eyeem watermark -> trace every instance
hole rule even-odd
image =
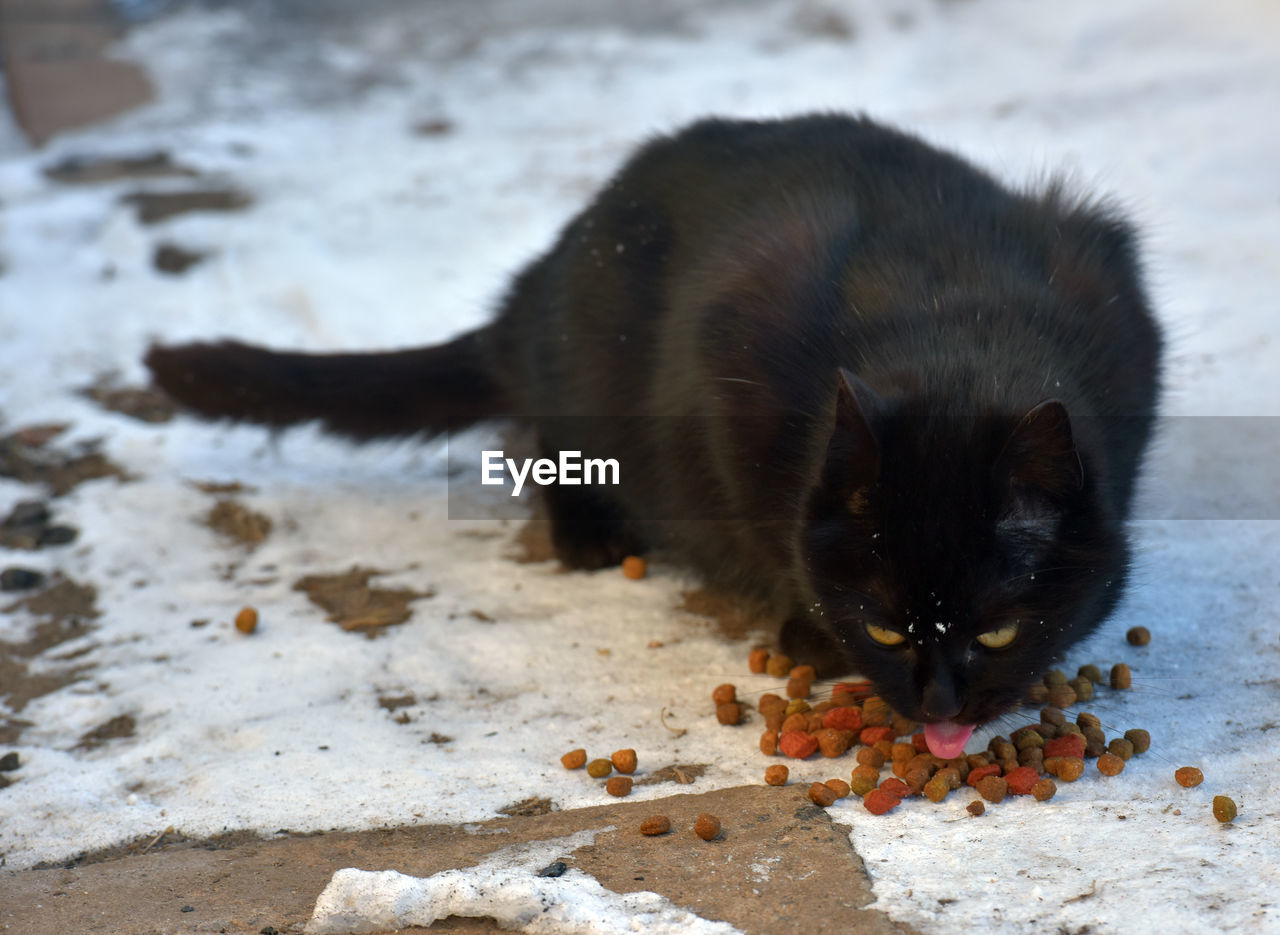
[[[505,457],[502,450],[486,450],[481,452],[481,482],[485,485],[505,485],[507,472],[515,480],[511,497],[518,497],[527,479],[541,486],[554,484],[571,486],[601,484],[617,486],[620,482],[620,465],[616,459],[582,458],[582,451],[561,451],[557,460],[546,458],[536,460],[527,458],[518,463],[515,459]]]

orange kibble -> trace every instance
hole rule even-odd
[[[1203,774],[1201,770],[1195,767],[1188,766],[1179,768],[1175,772],[1175,779],[1180,786],[1187,787],[1193,787],[1199,785],[1203,780]]]
[[[711,696],[713,701],[716,705],[731,703],[736,701],[736,689],[734,685],[730,683],[725,683],[716,687],[713,691]]]
[[[802,679],[793,677],[788,680],[785,690],[787,697],[793,699],[802,698],[808,698],[811,693],[811,680]]]
[[[667,833],[670,829],[670,821],[667,816],[659,815],[650,817],[641,822],[640,829],[641,834],[649,836],[659,835]]]
[[[611,795],[618,797],[624,797],[628,795],[632,789],[633,781],[630,776],[615,776],[608,779],[606,783],[606,791]]]
[[[645,578],[647,571],[647,562],[643,557],[631,555],[624,558],[622,562],[622,571],[625,577],[632,580],[639,580]]]
[[[735,702],[720,704],[716,706],[716,716],[719,723],[728,726],[736,725],[741,721],[742,713],[741,705]]]
[[[768,650],[763,648],[756,648],[749,653],[748,662],[748,667],[750,672],[754,674],[764,674],[770,654]]]
[[[796,665],[789,672],[789,677],[803,680],[811,682],[817,679],[816,670],[812,665]]]
[[[616,751],[611,755],[610,759],[613,766],[619,773],[630,774],[634,772],[637,767],[637,755],[634,749],[629,748]]]
[[[816,805],[823,807],[827,807],[835,803],[838,797],[835,791],[825,784],[818,782],[813,782],[808,791],[808,798]]]
[[[838,778],[833,778],[823,782],[826,786],[836,793],[837,798],[843,798],[848,796],[851,791],[850,785],[844,781]]]
[[[776,755],[779,736],[779,732],[775,730],[767,730],[762,733],[759,744],[759,747],[763,755],[770,756]]]
[[[571,770],[580,768],[586,764],[587,760],[587,754],[585,749],[576,749],[564,754],[561,758],[561,763],[567,769]]]
[[[239,611],[234,620],[234,626],[238,631],[247,635],[253,633],[258,625],[259,615],[255,608],[246,606]]]
[[[1097,767],[1100,772],[1108,776],[1114,776],[1122,772],[1125,767],[1125,761],[1123,757],[1110,753],[1102,753],[1097,760]]]
[[[766,783],[772,786],[781,786],[787,783],[789,775],[789,770],[787,766],[780,764],[776,764],[768,767],[765,772],[765,779]]]

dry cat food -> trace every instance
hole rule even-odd
[[[1128,665],[1124,663],[1117,663],[1112,668],[1110,674],[1110,684],[1113,689],[1127,689],[1131,687],[1131,672]]]
[[[737,702],[736,687],[730,683],[725,683],[716,687],[712,693],[712,700],[715,705]]]
[[[647,836],[653,836],[667,833],[670,829],[670,821],[666,815],[656,815],[648,818],[643,821],[640,826],[640,833]]]
[[[1097,761],[1097,767],[1100,772],[1108,776],[1115,776],[1120,774],[1123,770],[1125,766],[1125,759],[1124,757],[1108,752],[1100,755]]]
[[[1228,796],[1218,795],[1213,798],[1212,807],[1213,815],[1219,822],[1228,823],[1237,818],[1237,807],[1234,801]]]
[[[1136,626],[1129,629],[1126,633],[1126,639],[1129,644],[1135,646],[1145,646],[1149,644],[1151,639],[1150,631],[1146,627],[1140,626]]]
[[[635,749],[628,748],[616,751],[611,755],[610,760],[614,768],[620,773],[629,775],[633,773],[637,767],[638,761]]]
[[[695,834],[704,841],[710,841],[716,838],[721,832],[721,822],[717,817],[707,813],[702,813],[697,818],[694,827]]]
[[[985,811],[985,805],[980,798],[969,803],[966,809],[969,814],[975,817],[983,815]]]
[[[586,768],[589,775],[597,779],[606,777],[611,773],[613,768],[610,760],[601,758],[598,758],[588,763]]]
[[[246,634],[250,634],[254,632],[258,624],[259,616],[255,608],[246,606],[239,611],[234,620],[234,626],[240,632]]]
[[[742,718],[742,706],[735,701],[716,705],[716,715],[717,719],[722,725],[731,726],[738,724]]]
[[[587,761],[587,754],[585,749],[580,748],[568,752],[560,758],[563,766],[567,769],[571,770],[583,767]]]
[[[647,568],[647,562],[643,557],[631,555],[624,558],[622,564],[622,571],[625,577],[632,580],[638,580],[642,579],[646,576]]]
[[[838,797],[835,791],[825,784],[820,782],[813,782],[808,791],[808,798],[816,805],[823,807],[827,807],[835,803]]]
[[[606,783],[606,791],[611,795],[618,797],[623,797],[628,796],[632,789],[633,781],[631,777],[623,775],[610,777]]]
[[[1203,774],[1201,770],[1195,767],[1188,766],[1179,768],[1175,772],[1175,779],[1178,784],[1184,787],[1192,787],[1197,786],[1203,782]]]
[[[789,776],[789,770],[787,766],[780,764],[775,764],[768,767],[765,772],[765,782],[770,785],[775,786],[781,786],[787,783]]]

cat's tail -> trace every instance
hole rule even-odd
[[[322,354],[274,351],[233,341],[150,347],[145,360],[158,387],[194,414],[209,419],[227,419],[277,427],[316,421],[326,430],[358,441],[415,434],[431,435],[503,414],[506,403],[501,389],[491,375],[489,328],[482,328],[440,345],[394,352]]]

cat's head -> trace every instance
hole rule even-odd
[[[1110,518],[1093,471],[1097,462],[1078,443],[1065,405],[1051,398],[1016,413],[979,407],[922,393],[884,399],[851,373],[840,371],[833,429],[820,481],[811,498],[801,551],[805,577],[814,598],[808,621],[829,671],[853,670],[868,678],[895,710],[916,720],[946,726],[980,724],[1012,709],[1066,647],[1091,631],[1116,599],[1124,573],[1127,546],[1117,523]]]

